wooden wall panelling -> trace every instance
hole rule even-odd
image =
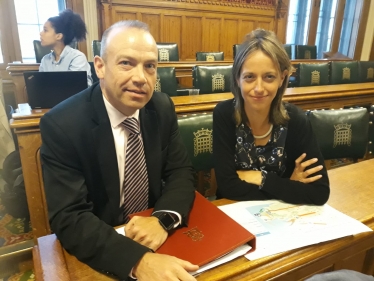
[[[163,18],[162,29],[162,42],[169,43],[176,43],[178,44],[179,54],[183,54],[183,49],[181,49],[181,42],[182,20],[182,15],[173,15],[165,13]]]
[[[202,27],[202,38],[200,39],[202,42],[202,50],[199,51],[218,50],[219,50],[220,42],[220,38],[221,37],[217,36],[217,32],[221,31],[221,25],[220,18],[216,17],[215,18],[211,17],[206,17],[204,21],[204,25]]]
[[[189,15],[184,16],[185,19],[182,28],[183,35],[182,40],[182,44],[180,52],[180,56],[181,60],[188,60],[186,59],[195,60],[196,52],[203,50],[202,41],[201,39],[203,35],[202,29],[199,27],[203,26],[203,18],[196,15],[195,16]]]
[[[224,52],[224,55],[226,59],[233,58],[233,46],[235,43],[232,42],[241,42],[239,39],[239,26],[241,26],[241,23],[239,19],[225,19],[227,20],[223,20],[222,35],[220,50]]]
[[[141,14],[142,21],[148,24],[150,29],[151,34],[152,34],[156,41],[157,42],[161,42],[161,31],[160,27],[163,25],[161,23],[163,20],[162,16],[158,14],[148,14],[145,13]]]

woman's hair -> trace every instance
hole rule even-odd
[[[86,32],[87,34],[86,26],[84,22],[78,14],[74,13],[69,9],[67,9],[61,12],[60,12],[58,16],[52,17],[48,19],[54,29],[56,33],[63,33],[63,40],[65,45],[69,45],[73,40],[80,41],[86,39]]]
[[[237,125],[240,125],[244,120],[244,122],[248,121],[244,108],[244,101],[241,94],[241,90],[237,82],[240,78],[242,67],[249,55],[258,50],[262,51],[265,54],[270,57],[274,64],[278,69],[280,75],[282,75],[284,70],[288,71],[287,77],[284,78],[283,82],[271,104],[269,118],[270,122],[276,125],[285,124],[289,118],[286,110],[282,102],[282,98],[287,87],[290,73],[291,75],[292,66],[289,58],[282,44],[273,32],[262,29],[256,29],[245,36],[245,40],[239,47],[234,60],[231,78],[231,89],[235,98],[235,110],[234,117]]]

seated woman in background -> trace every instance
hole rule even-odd
[[[232,91],[234,95],[234,99],[221,102],[215,108],[213,114],[213,150],[216,176],[218,187],[217,196],[235,200],[261,200],[276,199],[295,204],[308,204],[323,205],[329,198],[329,182],[324,162],[311,126],[304,112],[292,104],[283,103],[282,98],[287,87],[288,81],[292,66],[286,52],[273,32],[258,29],[247,35],[234,61],[232,75]]]
[[[70,9],[62,11],[58,16],[49,18],[44,25],[43,29],[40,33],[41,45],[43,46],[50,47],[53,51],[42,58],[39,71],[87,71],[87,80],[88,86],[92,86],[91,69],[84,54],[78,50],[74,49],[69,46],[73,40],[80,41],[86,39],[86,28],[85,24],[78,14],[73,13]]]

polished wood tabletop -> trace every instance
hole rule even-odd
[[[373,275],[374,271],[374,232],[368,232],[342,238],[270,256],[249,262],[244,256],[205,272],[196,278],[199,280],[282,280],[286,281],[293,280],[302,280],[314,274],[321,272],[342,269],[350,269]],[[340,211],[362,222],[374,230],[374,158],[354,164],[327,171],[330,179],[331,193],[328,204]],[[112,277],[107,276],[92,269],[67,253],[61,246],[54,234],[38,238],[38,245],[34,249],[34,263],[37,280],[46,280],[50,281],[59,280],[67,281],[72,280],[117,280]],[[213,203],[217,205],[228,204],[234,201],[222,199]]]

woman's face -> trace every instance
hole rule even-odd
[[[43,29],[40,33],[40,38],[42,47],[43,46],[54,46],[58,40],[61,40],[62,36],[62,34],[60,33],[56,33],[54,28],[53,28],[51,23],[48,20],[44,25]]]
[[[271,58],[259,50],[257,50],[248,56],[242,66],[239,79],[237,81],[238,85],[241,90],[241,94],[244,100],[244,106],[246,113],[251,112],[256,112],[266,114],[268,114],[270,109],[271,104],[276,95],[279,88],[282,84],[287,72],[279,73],[278,69],[274,64]]]

